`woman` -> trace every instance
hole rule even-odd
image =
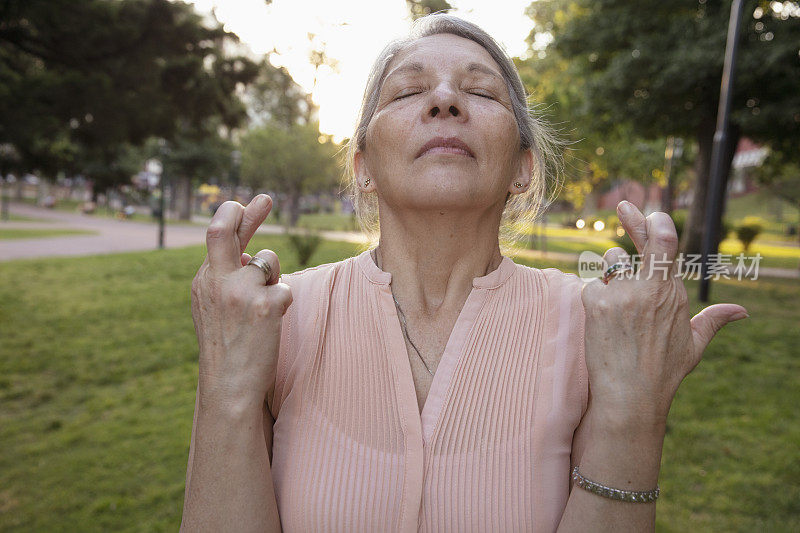
[[[200,347],[200,370],[183,520],[185,530],[390,531],[653,530],[657,477],[668,409],[681,380],[698,362],[704,348],[722,324],[747,316],[743,307],[729,303],[711,306],[690,320],[685,289],[673,272],[678,238],[670,217],[660,212],[646,218],[627,201],[618,206],[619,219],[646,259],[637,279],[612,269],[606,280],[585,284],[573,275],[517,265],[500,252],[499,230],[503,219],[531,212],[523,207],[541,203],[548,173],[546,130],[527,113],[524,90],[512,63],[492,39],[476,26],[444,14],[419,19],[408,39],[390,44],[378,59],[369,80],[350,154],[355,201],[364,222],[379,211],[379,246],[350,259],[281,276],[278,257],[267,249],[252,258],[242,251],[271,208],[271,198],[260,194],[245,207],[230,201],[220,207],[207,230],[208,255],[192,284],[192,306]],[[609,264],[625,262],[624,252],[616,247],[605,254]],[[590,482],[621,490],[614,500]]]

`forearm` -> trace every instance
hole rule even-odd
[[[262,531],[277,532],[281,529],[268,454],[265,440],[263,406],[255,402],[223,407],[215,406],[213,402],[206,402],[198,401],[192,451],[190,455],[190,474],[187,478],[186,496],[181,531]]]
[[[585,415],[589,417],[589,439],[579,466],[579,471],[584,477],[607,486],[624,490],[642,491],[656,488],[658,479],[665,429],[665,423],[642,417],[634,421],[609,420],[596,410]],[[602,497],[573,485],[559,528],[559,532],[580,531],[654,531],[656,503],[629,503]]]

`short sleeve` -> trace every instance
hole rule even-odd
[[[588,407],[589,397],[589,382],[585,356],[585,313],[582,301],[581,292],[585,283],[577,275],[549,268],[543,270],[548,280],[550,298],[554,299],[550,306],[557,318],[552,330],[555,338],[564,340],[554,340],[557,346],[556,351],[564,356],[572,358],[571,368],[572,377],[568,380],[571,390],[565,392],[568,397],[572,397],[578,411],[576,419],[582,420]],[[586,429],[578,422],[572,435],[570,457],[571,466],[579,463],[586,446]]]
[[[297,326],[297,305],[295,305],[295,289],[293,285],[291,276],[282,275],[280,281],[289,285],[292,292],[292,303],[286,311],[282,319],[280,344],[276,372],[276,378],[272,405],[270,406],[273,418],[277,419],[282,401],[286,382],[287,367],[293,359],[297,351],[295,330]]]
[[[277,421],[282,403],[290,392],[296,378],[301,372],[304,358],[299,356],[309,347],[308,343],[318,339],[321,324],[324,322],[327,310],[326,305],[327,300],[325,296],[329,291],[335,272],[335,264],[324,264],[293,273],[282,275],[280,281],[290,287],[293,301],[282,318],[281,337],[277,366],[275,388],[272,413]]]

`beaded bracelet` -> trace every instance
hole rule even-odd
[[[659,497],[660,489],[657,484],[655,489],[648,491],[632,491],[616,489],[599,484],[584,477],[578,471],[578,467],[574,466],[572,473],[573,479],[579,487],[593,493],[607,498],[634,503],[648,503],[653,502]]]

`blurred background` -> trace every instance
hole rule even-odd
[[[580,252],[633,246],[614,215],[617,202],[626,198],[645,212],[666,211],[674,218],[684,254],[700,254],[705,238],[724,267],[715,271],[710,301],[733,301],[748,307],[750,318],[721,331],[674,400],[664,452],[657,526],[662,531],[800,531],[800,426],[796,406],[800,401],[800,78],[800,2],[744,0],[730,87],[728,126],[714,148],[731,1],[512,0],[482,1],[164,0],[4,0],[0,4],[0,531],[173,530],[179,527],[197,373],[197,346],[189,308],[189,284],[204,255],[205,227],[220,203],[232,199],[245,203],[261,192],[273,196],[274,209],[247,250],[274,249],[284,272],[354,256],[366,245],[342,186],[342,149],[353,129],[369,67],[385,42],[406,32],[414,18],[443,9],[480,25],[502,44],[518,66],[536,112],[553,125],[566,144],[563,188],[553,189],[554,202],[534,226],[520,228],[514,261],[576,272]],[[737,276],[735,267],[739,257],[758,257],[758,275]],[[685,279],[695,312],[700,309],[697,279]]]

